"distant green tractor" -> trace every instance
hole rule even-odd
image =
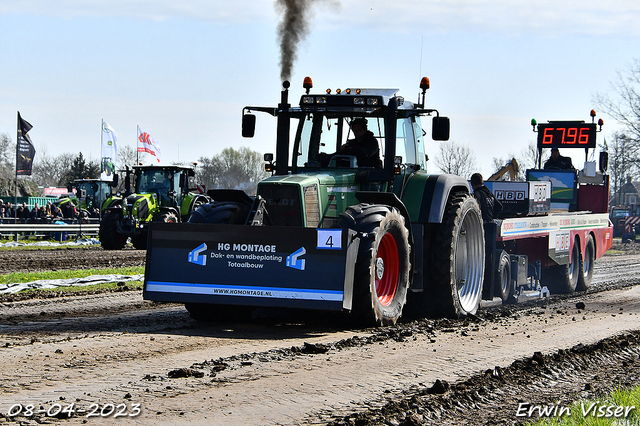
[[[195,176],[195,171],[193,167],[171,165],[173,166],[135,166],[125,171],[125,194],[121,196],[115,196],[108,199],[103,210],[99,233],[101,244],[104,249],[111,250],[123,249],[129,237],[135,249],[146,249],[149,222],[180,222],[187,221],[193,211],[202,204],[209,203],[210,199],[206,195],[189,192],[189,178]],[[135,189],[132,194],[130,190],[130,175],[135,175]]]
[[[88,217],[98,217],[104,206],[107,199],[112,196],[112,187],[117,186],[118,181],[117,178],[113,181],[106,181],[98,179],[90,179],[76,179],[67,187],[70,194],[75,188],[75,194],[68,197],[59,199],[54,203],[64,212],[68,210],[64,207],[67,203],[71,203],[75,209],[80,212],[81,216]]]

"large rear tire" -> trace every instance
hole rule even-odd
[[[595,249],[595,245],[594,240],[592,235],[589,235],[585,248],[585,252],[582,258],[582,267],[579,274],[576,290],[581,291],[586,291],[590,287],[593,277],[594,271],[595,255],[596,257]]]
[[[484,233],[481,211],[477,202],[470,194],[458,193],[451,196],[447,204],[443,221],[436,231],[435,239],[431,249],[432,275],[430,285],[431,305],[433,312],[428,314],[440,317],[459,318],[476,313],[480,303],[483,283],[485,254]]]
[[[144,232],[139,234],[131,236],[131,242],[135,249],[142,250],[146,250],[147,248],[147,234],[148,233]]]
[[[580,271],[583,267],[578,239],[576,237],[570,255],[570,260],[569,264],[563,265],[556,265],[548,267],[542,274],[541,279],[542,284],[548,287],[551,294],[570,294],[576,291],[579,278]]]
[[[339,216],[338,226],[355,230],[360,233],[360,242],[355,269],[353,296],[352,319],[364,325],[394,325],[400,317],[405,304],[409,284],[410,258],[409,232],[405,224],[404,218],[397,209],[383,205],[367,204],[359,204],[349,208]]]
[[[123,234],[119,234],[117,231],[117,223],[120,219],[120,214],[113,212],[108,212],[104,214],[100,223],[99,232],[99,239],[104,250],[118,250],[123,249],[127,240],[127,236]]]
[[[132,244],[136,249],[143,250],[147,250],[148,233],[145,231],[131,237]],[[156,213],[152,219],[152,222],[175,223],[179,222],[179,221],[174,213],[169,211],[170,212],[162,212]]]

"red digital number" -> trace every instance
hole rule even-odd
[[[578,143],[581,144],[588,144],[589,140],[589,128],[585,127],[584,127],[580,129],[580,131]]]
[[[553,135],[554,134],[550,133],[553,129],[554,128],[545,128],[544,131],[543,144],[545,145],[552,144],[553,142]]]
[[[563,145],[565,144],[565,138],[566,128],[556,128],[557,131],[561,131],[562,133],[561,139],[560,140]]]
[[[567,131],[567,139],[565,143],[570,144],[575,144],[577,141],[578,132],[578,128],[572,127],[574,128],[568,128]]]

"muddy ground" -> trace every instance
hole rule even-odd
[[[25,272],[48,271],[76,269],[115,268],[134,266],[143,266],[145,262],[146,251],[129,248],[118,251],[110,251],[104,250],[99,246],[82,246],[78,247],[68,247],[52,249],[18,250],[0,250],[0,274],[5,274],[13,272]]]
[[[181,305],[144,302],[139,291],[3,302],[0,306],[0,344],[4,365],[0,373],[0,420],[28,424],[101,422],[116,415],[109,414],[110,404],[121,407],[128,423],[144,424],[377,425],[448,425],[522,424],[528,419],[516,415],[521,404],[568,404],[576,399],[599,396],[616,386],[629,386],[640,383],[640,302],[640,259],[638,245],[628,244],[597,261],[593,288],[585,293],[481,310],[475,317],[464,320],[420,320],[380,329],[356,329],[345,327],[339,316],[293,312],[260,312],[249,320],[205,325],[191,320]],[[98,248],[66,250],[44,256],[59,269],[74,268],[94,257],[102,262],[144,261],[142,251],[104,252]],[[50,415],[57,406],[66,407],[73,403],[76,411],[71,418]],[[35,406],[33,415],[8,416],[18,404]],[[78,409],[90,409],[92,403],[99,407],[96,417]],[[38,264],[37,255],[32,253],[30,262]],[[134,405],[139,403],[140,413],[134,416]]]

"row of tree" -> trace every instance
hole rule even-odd
[[[225,148],[220,154],[209,157],[199,157],[196,169],[196,182],[204,185],[208,188],[225,188],[242,189],[249,193],[255,193],[258,182],[267,176],[261,154],[246,147],[242,147],[237,150],[233,148]],[[95,179],[100,178],[100,165],[97,161],[86,160],[81,152],[76,155],[69,153],[65,153],[54,156],[48,155],[45,149],[39,149],[37,158],[34,162],[31,177],[19,177],[20,196],[30,195],[35,196],[43,195],[37,191],[37,187],[67,187],[76,179],[90,178]],[[2,133],[0,137],[0,196],[8,197],[14,195],[15,189],[15,159],[16,145],[8,134]],[[118,164],[131,166],[137,164],[138,158],[136,150],[128,146],[123,146],[118,149]]]

